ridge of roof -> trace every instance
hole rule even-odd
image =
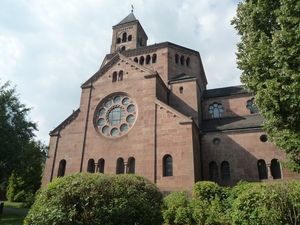
[[[238,85],[236,86],[224,87],[220,88],[210,89],[204,91],[203,95],[203,99],[210,98],[220,97],[227,96],[235,95],[240,94],[252,94],[245,89],[243,85]]]

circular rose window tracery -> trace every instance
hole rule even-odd
[[[101,102],[99,107],[97,107],[95,114],[96,114],[95,119],[96,119],[95,123],[96,127],[101,134],[107,137],[117,137],[121,136],[129,131],[136,120],[137,114],[137,108],[135,102],[131,98],[124,94],[115,94],[115,95],[108,97],[103,101]]]

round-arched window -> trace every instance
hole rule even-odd
[[[107,97],[101,101],[97,108],[95,112],[94,123],[97,131],[106,137],[114,138],[119,137],[127,133],[131,128],[136,120],[137,116],[137,106],[135,102],[130,97],[125,94],[115,94]]]

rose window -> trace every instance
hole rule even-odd
[[[137,112],[136,105],[131,98],[125,95],[119,94],[120,95],[115,95],[111,97],[106,98],[100,105],[96,111],[96,127],[100,133],[107,137],[117,137],[121,136],[129,131],[135,121],[137,116]]]

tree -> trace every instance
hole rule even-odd
[[[237,62],[238,68],[242,70],[241,81],[245,86],[247,90],[255,95],[255,104],[264,118],[263,128],[269,136],[270,141],[274,142],[277,148],[285,151],[288,159],[287,166],[293,171],[299,171],[300,167],[300,70],[300,2],[297,0],[246,0],[238,4],[237,15],[231,22],[235,27],[241,37],[241,42],[237,44],[238,49],[237,56]]]
[[[50,183],[43,189],[38,192],[36,200],[25,219],[23,223],[32,225],[37,224],[41,225],[56,224],[75,224],[73,225],[82,224],[88,225],[103,224],[108,225],[121,224],[126,225],[141,224],[145,225],[162,224],[162,215],[161,211],[163,202],[163,196],[155,184],[143,177],[132,174],[122,174],[118,175],[94,173],[77,173],[57,178]]]
[[[0,184],[7,181],[14,170],[17,173],[22,171],[27,164],[25,164],[26,160],[30,164],[30,159],[27,154],[34,137],[34,131],[37,131],[37,125],[28,118],[29,108],[26,108],[24,104],[20,103],[15,87],[11,89],[9,81],[0,87],[0,155]]]

